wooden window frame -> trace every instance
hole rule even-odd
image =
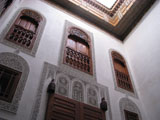
[[[84,31],[80,29],[75,27],[71,27],[67,32],[67,39],[65,43],[65,44],[64,56],[63,63],[68,65],[72,67],[88,74],[93,75],[92,57],[92,50],[91,52],[92,47],[90,38]],[[77,51],[73,48],[72,47],[68,47],[67,44],[68,40],[72,38],[68,38],[71,36],[76,36],[74,37],[78,39],[79,40],[73,39],[71,40],[78,42],[76,41],[81,41],[78,43],[83,43],[87,44],[86,46],[88,49],[88,55],[85,54],[79,51]],[[74,53],[74,55],[68,55],[69,52]],[[79,31],[79,33],[77,32],[72,32],[75,30]],[[69,56],[70,57],[69,62],[67,56]],[[76,60],[75,61],[77,62],[70,62],[72,61]],[[72,56],[77,56],[75,57]]]
[[[22,72],[20,72],[11,68],[5,66],[0,64],[0,70],[1,68],[0,73],[0,81],[1,79],[1,78],[4,74],[4,72],[8,72],[12,74],[11,75],[9,82],[7,84],[7,89],[6,87],[5,92],[4,96],[0,96],[0,100],[2,100],[8,102],[12,102],[13,97],[15,93],[17,86],[22,74]],[[9,89],[10,86],[10,90],[8,94],[8,97],[5,97],[6,93]],[[12,85],[11,82],[11,81],[14,81]]]
[[[118,87],[128,91],[134,93],[134,91],[130,76],[128,70],[127,65],[125,60],[118,52],[114,51],[111,52],[111,53],[113,65],[116,79],[116,82]],[[115,64],[119,64],[119,65],[124,67],[123,70],[124,71],[118,70],[121,69],[116,66],[119,66]]]
[[[130,116],[134,116],[135,119],[136,117],[136,120],[139,120],[138,114],[127,110],[124,110],[125,116],[125,120],[131,120],[127,117]]]
[[[17,44],[17,45],[29,50],[32,50],[33,47],[37,37],[39,30],[41,26],[42,21],[42,17],[37,13],[31,10],[25,9],[26,10],[22,10],[18,17],[16,19],[6,36],[6,40],[15,44]],[[31,24],[33,21],[35,26],[35,30],[34,32],[26,28],[26,26],[24,27],[21,26],[20,23],[18,25],[18,21],[23,20],[23,19],[27,21],[29,23],[30,21],[30,26],[31,28]],[[30,17],[30,20],[27,20],[27,18],[29,19]],[[25,19],[23,18],[21,17],[25,17]],[[37,27],[36,25],[37,23]]]

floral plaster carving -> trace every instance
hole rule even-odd
[[[21,99],[22,94],[25,86],[25,82],[26,83],[29,72],[29,68],[28,64],[22,57],[12,53],[4,52],[5,53],[0,53],[0,64],[1,64],[8,67],[19,71],[23,73],[22,74],[16,89],[12,102],[10,103],[0,100],[0,109],[8,111],[14,113],[16,113],[18,109],[19,103]]]

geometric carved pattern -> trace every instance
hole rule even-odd
[[[114,69],[116,77],[116,79],[118,87],[119,87],[128,91],[133,92],[134,92],[133,89],[133,88],[129,74],[128,69],[126,65],[126,63],[124,59],[118,52],[113,51],[111,52],[113,64],[114,65]]]
[[[112,9],[114,10],[110,10],[102,4],[96,1],[90,0],[83,0],[85,1],[92,6],[103,12],[107,14],[111,17],[115,16],[114,15],[117,11],[121,5],[125,0],[116,0],[118,1],[117,4],[115,2],[116,5],[111,6],[114,7]],[[132,0],[130,0],[130,1],[131,1]],[[129,2],[129,1],[128,0],[128,2]]]
[[[9,68],[13,69],[22,73],[17,86],[13,97],[11,102],[6,102],[2,100],[0,100],[0,109],[5,110],[10,112],[15,113],[17,112],[19,103],[21,99],[22,94],[25,86],[25,82],[26,83],[29,72],[29,67],[27,63],[22,57],[12,53],[4,52],[5,53],[0,53],[0,64]]]
[[[23,47],[30,50],[33,48],[34,43],[36,39],[37,33],[41,23],[40,23],[42,18],[41,17],[39,14],[33,11],[29,10],[23,10],[18,17],[15,22],[12,26],[8,33],[6,37],[7,40]]]
[[[73,27],[68,31],[67,30],[68,34],[67,32],[68,36],[68,38],[66,42],[65,52],[64,55],[64,63],[75,68],[87,73],[91,74],[93,73],[92,69],[92,65],[91,52],[90,40],[87,34],[80,30],[80,29]]]
[[[88,41],[89,37],[88,39],[88,35],[81,30],[74,27],[72,27],[69,32],[71,34],[69,35],[73,35],[77,36],[82,39],[86,41]]]
[[[127,111],[131,113],[132,113],[132,118],[136,118],[135,117],[137,118],[138,117],[140,119],[132,119],[135,120],[142,120],[140,111],[136,104],[131,100],[128,98],[121,98],[119,102],[120,108],[122,119],[123,120],[129,120],[125,118],[127,117],[125,111]],[[134,116],[133,115],[134,113]],[[129,118],[129,115],[128,116]]]

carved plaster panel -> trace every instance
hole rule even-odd
[[[72,94],[72,98],[75,100],[82,102],[84,101],[84,87],[83,83],[79,80],[74,80],[72,83],[72,92],[71,90]]]
[[[68,76],[67,76],[63,74],[57,74],[56,77],[56,92],[60,94],[60,95],[67,96],[68,98],[69,94],[69,80]]]
[[[98,106],[98,95],[97,97],[98,93],[95,87],[91,86],[87,88],[87,103],[94,106]]]
[[[125,120],[125,115],[124,110],[131,111],[129,112],[137,113],[139,118],[139,120],[142,120],[141,114],[139,109],[135,103],[131,100],[128,98],[121,98],[119,102],[120,109],[122,120]]]
[[[37,11],[34,13],[37,13],[42,16],[42,21],[37,32],[39,34],[37,34],[35,42],[33,46],[32,50],[27,49],[22,46],[19,45],[14,43],[7,40],[5,36],[6,36],[11,27],[14,23],[18,16],[21,12],[21,11],[25,10],[29,10],[34,11],[36,10],[33,10],[29,8],[28,8],[24,7],[26,8],[21,8],[17,11],[9,22],[6,26],[4,30],[1,32],[0,37],[0,43],[1,43],[13,48],[18,49],[23,52],[30,55],[35,56],[38,48],[41,37],[46,23],[46,20],[44,16],[43,16],[38,12]],[[35,18],[35,19],[39,20],[41,18],[39,18],[33,14],[32,14],[29,12],[25,13],[28,14]]]
[[[108,110],[106,113],[107,118],[110,120],[112,120],[111,114],[111,110],[109,96],[108,88],[95,82],[89,82],[94,80],[93,79],[93,78],[91,79],[90,78],[82,79],[84,77],[80,77],[74,76],[74,75],[72,71],[64,71],[60,68],[48,63],[45,63],[42,75],[40,82],[39,87],[37,91],[37,95],[35,100],[35,104],[34,104],[31,116],[31,120],[37,120],[38,115],[40,110],[41,104],[43,104],[42,106],[46,103],[42,103],[41,98],[42,100],[42,95],[44,96],[47,94],[45,93],[47,89],[44,85],[45,83],[49,82],[54,78],[55,79],[56,87],[56,94],[59,94],[67,97],[84,103],[89,104],[96,107],[100,107],[101,98],[104,96],[108,104]],[[85,79],[90,79],[89,81],[88,81]],[[93,98],[93,101],[90,99],[91,98]],[[87,93],[88,90],[88,95]],[[50,81],[48,81],[49,79]],[[89,93],[89,97],[88,96]],[[62,90],[59,90],[60,89]]]
[[[0,100],[0,109],[8,111],[14,113],[16,113],[18,109],[19,103],[21,99],[22,94],[25,86],[25,82],[26,83],[29,72],[29,68],[28,64],[22,57],[12,53],[4,52],[5,53],[0,53],[0,64],[1,64],[8,67],[19,71],[23,73],[22,74],[16,89],[13,99],[11,103],[6,102],[2,100]]]

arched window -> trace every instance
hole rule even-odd
[[[119,87],[128,91],[133,92],[134,92],[133,88],[129,74],[127,66],[125,61],[123,57],[118,53],[114,51],[112,51],[112,54],[111,52],[114,68],[115,73],[116,77],[116,81],[118,86]]]
[[[1,0],[0,3],[0,16],[2,16],[2,15],[9,6],[10,6],[13,1],[14,0]]]
[[[16,54],[5,52],[4,53],[0,53],[0,109],[12,112],[12,113],[16,113],[18,109],[19,103],[21,99],[22,94],[27,80],[29,72],[29,66],[25,59],[20,56],[19,56]]]
[[[120,109],[122,120],[142,120],[141,113],[137,105],[130,99],[126,97],[127,98],[121,98],[119,102]]]
[[[17,87],[19,81],[21,77],[22,72],[18,71],[13,69],[0,64],[0,100],[3,100],[7,102],[11,102],[13,98],[13,96]]]
[[[87,34],[79,29],[77,28],[71,28],[69,31],[68,38],[66,43],[65,52],[64,63],[65,63],[71,66],[84,72],[92,74],[92,64],[91,53],[91,49],[90,40]]]
[[[39,29],[40,26],[42,21],[42,17],[37,13],[33,11],[29,10],[23,10],[15,21],[8,33],[6,37],[7,40],[18,45],[22,47],[30,50],[32,49],[36,39]]]

